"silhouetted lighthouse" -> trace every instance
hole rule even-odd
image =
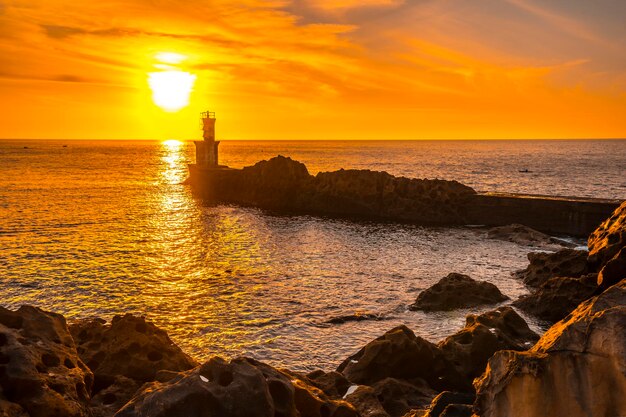
[[[206,112],[201,113],[201,123],[203,131],[203,141],[195,141],[196,151],[196,163],[198,167],[205,168],[211,168],[218,167],[218,146],[220,142],[215,140],[215,125],[216,121],[215,112],[206,111]]]

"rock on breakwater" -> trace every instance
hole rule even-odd
[[[326,215],[385,219],[423,224],[463,224],[465,220],[464,210],[467,198],[476,193],[473,189],[455,181],[411,179],[393,176],[387,173],[367,170],[343,170],[319,173],[315,176],[310,175],[304,164],[282,156],[278,156],[240,170],[228,169],[217,169],[203,170],[194,166],[190,167],[192,174],[189,181],[203,197],[219,202],[231,203],[277,211]]]

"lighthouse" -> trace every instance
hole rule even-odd
[[[215,127],[216,119],[215,112],[206,111],[206,112],[201,113],[201,125],[203,132],[203,141],[195,141],[196,151],[196,165],[201,168],[218,168],[218,146],[220,142],[215,140]]]

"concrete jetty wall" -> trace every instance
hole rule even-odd
[[[467,221],[472,224],[482,224],[492,226],[499,226],[514,223],[519,223],[546,233],[571,235],[576,236],[587,236],[619,206],[621,201],[615,200],[568,197],[559,197],[539,195],[495,193],[478,193],[469,200],[467,206]]]

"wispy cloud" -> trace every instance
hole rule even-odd
[[[23,101],[28,104],[37,90],[25,87],[28,80],[36,81],[41,95],[64,101],[66,109],[88,101],[121,119],[127,117],[122,111],[142,103],[142,112],[148,112],[146,73],[154,70],[154,55],[163,51],[179,52],[189,57],[181,66],[199,76],[195,94],[197,106],[209,101],[236,114],[246,113],[251,125],[222,123],[223,132],[233,137],[311,136],[358,137],[393,136],[397,137],[481,135],[491,135],[487,120],[514,120],[525,114],[534,130],[555,130],[569,118],[592,105],[605,114],[604,125],[625,127],[612,117],[625,107],[623,96],[626,89],[626,55],[616,52],[626,50],[626,32],[619,20],[626,12],[626,2],[599,0],[601,12],[590,13],[586,0],[540,3],[534,0],[483,0],[479,2],[418,0],[290,0],[190,0],[185,2],[137,0],[107,0],[79,3],[69,0],[47,0],[43,2],[0,0],[0,75],[6,94],[24,95]],[[249,114],[257,108],[269,109],[263,121]],[[536,111],[552,106],[552,122]],[[89,85],[90,96],[78,97],[80,85]],[[280,125],[284,132],[271,134],[271,128]],[[28,108],[13,107],[14,111],[28,112]],[[266,126],[266,133],[259,133],[260,126]],[[293,108],[298,110],[284,120]]]

